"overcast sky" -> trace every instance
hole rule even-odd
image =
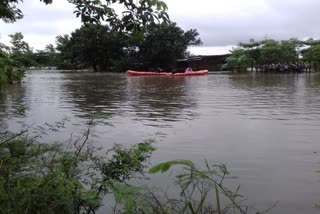
[[[284,39],[295,37],[302,39],[313,37],[319,39],[320,31],[318,16],[320,5],[320,0],[165,0],[169,8],[168,12],[172,21],[178,22],[176,23],[185,30],[192,28],[197,29],[203,42],[202,48],[194,48],[190,50],[196,54],[215,54],[222,53],[231,47],[241,42],[247,41],[251,38],[258,40],[265,38]],[[18,32],[22,32],[27,42],[36,49],[41,49],[47,44],[54,43],[56,35],[67,34],[81,26],[80,20],[73,15],[74,7],[65,0],[55,0],[52,5],[45,5],[38,0],[28,0],[18,5],[24,12],[25,18],[13,24],[6,24],[0,21],[0,25],[1,41],[7,43],[9,39],[6,35]]]

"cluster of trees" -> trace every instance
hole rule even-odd
[[[193,29],[184,31],[174,23],[170,22],[168,14],[166,13],[167,7],[163,1],[157,0],[145,0],[141,1],[123,0],[110,0],[100,1],[83,0],[79,1],[67,1],[75,6],[75,13],[78,18],[79,16],[84,24],[81,28],[76,30],[69,35],[61,35],[56,38],[56,45],[48,44],[44,50],[33,51],[23,39],[23,35],[19,33],[12,35],[11,48],[1,43],[0,44],[0,83],[18,81],[20,80],[26,67],[33,66],[42,66],[47,67],[54,66],[63,69],[79,69],[88,68],[97,71],[124,71],[128,69],[146,69],[152,68],[172,69],[175,65],[176,59],[185,57],[188,54],[186,50],[189,45],[197,45],[201,44],[197,31]],[[0,3],[0,20],[7,22],[14,22],[24,17],[22,11],[18,8],[20,0],[7,0]],[[118,4],[123,5],[123,9],[120,14],[113,9],[113,4]],[[42,0],[46,4],[51,4],[53,0]],[[107,21],[106,25],[101,24],[101,20]]]
[[[37,65],[36,61],[33,60],[33,53],[27,42],[24,41],[24,36],[20,33],[16,33],[8,36],[11,38],[11,47],[7,46],[0,42],[0,85],[9,82],[20,81],[23,76],[24,71],[26,67],[29,67],[33,65]]]
[[[131,33],[113,30],[109,25],[93,24],[85,24],[79,29],[77,29],[69,35],[56,36],[56,45],[48,44],[44,50],[33,51],[23,39],[23,35],[19,33],[12,35],[12,47],[8,47],[2,44],[1,53],[11,57],[22,56],[26,59],[29,59],[29,63],[22,66],[42,66],[47,67],[54,66],[63,69],[92,69],[95,71],[112,71],[119,72],[131,69],[142,69],[159,68],[171,70],[176,66],[176,60],[188,56],[187,47],[191,45],[198,45],[202,43],[198,37],[198,33],[194,28],[187,31],[183,30],[172,21],[167,23],[157,24],[151,25],[140,30]],[[18,66],[21,71],[25,67]]]
[[[289,68],[301,69],[305,69],[311,66],[316,69],[317,69],[320,62],[320,41],[311,39],[304,41],[292,38],[293,39],[278,41],[271,39],[267,39],[260,41],[256,41],[252,39],[247,43],[240,43],[238,48],[231,50],[231,56],[226,59],[227,63],[222,67],[230,69],[234,71],[246,71],[247,68],[256,69],[256,71],[267,68],[268,69],[275,70],[279,69],[280,70]]]
[[[58,67],[65,68],[86,68],[90,67],[97,71],[124,71],[128,69],[149,69],[149,67],[167,69],[174,69],[177,59],[187,56],[187,47],[190,45],[197,45],[202,43],[198,36],[198,32],[193,29],[184,31],[174,23],[163,23],[165,24],[152,25],[137,32],[129,34],[112,30],[109,26],[99,25],[93,24],[85,25],[71,33],[71,35],[57,36],[57,50],[61,64]]]

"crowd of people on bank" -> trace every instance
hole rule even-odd
[[[299,62],[301,63],[278,63],[266,64],[258,65],[257,68],[257,72],[305,72],[309,71],[310,67],[308,63],[303,63]]]

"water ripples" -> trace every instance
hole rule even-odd
[[[318,174],[313,174],[319,167],[317,154],[320,150],[319,144],[320,122],[320,74],[303,75],[213,75],[194,77],[130,77],[123,74],[91,73],[68,73],[56,71],[36,72],[27,74],[25,81],[21,86],[13,85],[1,91],[0,102],[1,118],[5,118],[6,113],[14,111],[24,104],[30,109],[22,117],[10,119],[7,123],[1,123],[1,129],[23,123],[40,125],[46,122],[50,124],[68,118],[71,124],[67,126],[60,139],[67,140],[71,133],[77,133],[86,128],[86,124],[92,113],[111,114],[111,118],[103,119],[97,127],[95,142],[98,146],[108,147],[112,143],[132,144],[156,135],[160,141],[157,145],[158,149],[153,158],[158,161],[173,159],[186,158],[198,161],[207,158],[209,162],[226,162],[231,165],[234,173],[241,179],[240,183],[248,190],[248,197],[264,199],[272,204],[278,200],[288,201],[291,206],[297,204],[309,213],[313,212],[310,202],[320,199],[320,194],[316,191]],[[54,142],[59,139],[56,133],[48,138]],[[284,213],[292,213],[283,206]],[[261,194],[267,188],[268,192]],[[111,123],[111,126],[103,122]]]

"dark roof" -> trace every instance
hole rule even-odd
[[[188,57],[190,58],[183,59],[179,59],[176,61],[180,62],[184,62],[197,61],[202,60],[202,57]]]

